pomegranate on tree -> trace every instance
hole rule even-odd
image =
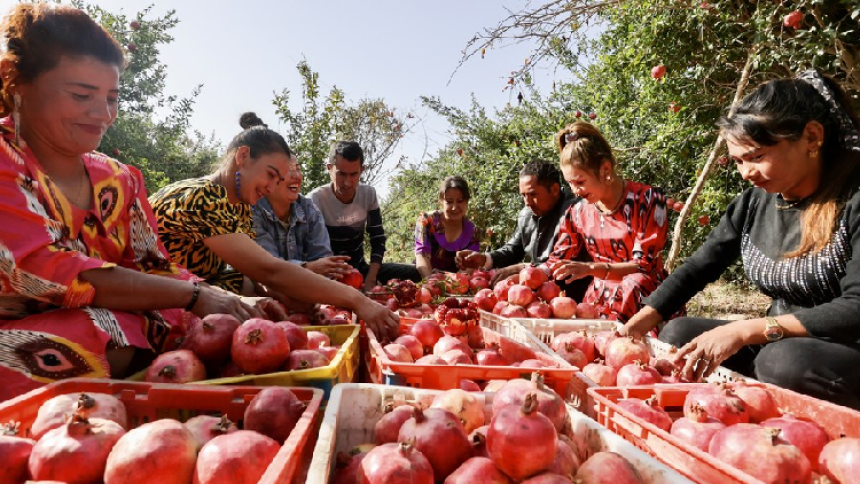
[[[238,429],[234,423],[225,415],[218,417],[203,414],[191,418],[184,422],[185,427],[189,429],[196,439],[201,447],[215,437],[224,434],[237,431]]]
[[[673,422],[671,418],[665,410],[657,404],[656,395],[646,400],[635,398],[622,399],[617,402],[619,407],[631,413],[635,416],[667,432],[671,429]]]
[[[226,482],[237,484],[253,484],[258,482],[280,449],[280,445],[274,440],[264,435],[248,430],[242,430],[216,437],[203,446],[197,458],[193,479],[193,484],[218,484]]]
[[[487,433],[487,448],[491,459],[501,471],[516,481],[520,481],[549,469],[555,460],[558,441],[556,427],[547,417],[538,411],[537,394],[530,393],[525,396],[521,406],[507,405],[495,411]]]
[[[809,484],[811,480],[811,465],[800,449],[781,438],[779,429],[765,428],[755,424],[739,423],[718,431],[713,437],[709,445],[709,454],[765,483],[780,483],[785,482]]]
[[[244,414],[244,429],[255,431],[272,439],[281,445],[285,442],[303,414],[307,405],[298,399],[293,392],[284,387],[266,387],[255,395],[246,408]]]
[[[373,448],[360,462],[358,472],[358,484],[434,484],[434,471],[428,459],[410,443],[390,443]]]
[[[842,437],[834,440],[824,446],[819,456],[818,465],[818,469],[820,473],[830,479],[835,484],[850,484],[855,477],[860,475],[860,438],[856,438]]]
[[[822,427],[813,422],[799,419],[789,414],[784,414],[783,416],[762,421],[760,425],[767,428],[776,428],[781,430],[779,437],[800,449],[809,461],[813,471],[817,471],[819,455],[824,447],[830,440],[827,434]]]
[[[389,405],[384,416],[375,424],[375,441],[376,445],[380,445],[397,442],[400,429],[405,422],[413,417],[413,407],[409,405],[403,405],[396,407]]]
[[[625,458],[618,454],[613,452],[597,452],[585,461],[578,469],[575,478],[575,482],[583,484],[644,484],[644,482],[636,469]]]
[[[467,460],[454,472],[445,479],[444,484],[473,484],[477,483],[498,484],[511,484],[510,479],[497,468],[491,459],[484,456],[475,456]]]
[[[437,482],[443,480],[452,473],[466,460],[471,457],[471,444],[457,416],[447,410],[439,408],[431,408],[424,410],[415,408],[413,417],[405,422],[401,428],[398,439],[402,443],[413,443],[416,449],[426,457],[433,469],[433,475]]]
[[[691,409],[690,417],[681,417],[672,424],[670,431],[671,434],[707,453],[711,439],[716,433],[726,427],[726,425],[708,415],[704,408],[695,404]]]
[[[39,408],[36,418],[31,426],[30,432],[33,439],[38,440],[48,431],[61,426],[67,423],[69,415],[76,412],[87,418],[99,418],[114,421],[124,428],[128,428],[127,412],[124,404],[117,398],[112,395],[102,393],[90,392],[88,393],[58,395],[44,402]]]
[[[743,401],[727,386],[723,384],[706,384],[697,386],[686,395],[684,406],[684,416],[690,418],[692,405],[698,405],[704,408],[708,415],[728,425],[740,423],[747,423],[749,419],[749,414]]]
[[[206,379],[206,371],[203,362],[192,352],[188,350],[174,350],[162,354],[155,358],[153,362],[146,372],[145,381],[156,383],[187,383]]]
[[[289,355],[290,349],[286,334],[273,322],[258,318],[254,318],[247,321],[234,332],[232,344],[232,359],[244,372],[257,374],[273,372],[279,369]]]
[[[616,381],[618,386],[625,386],[648,385],[662,383],[663,378],[657,370],[639,361],[626,365],[618,370]]]
[[[640,361],[649,361],[650,355],[648,348],[644,343],[635,340],[631,337],[623,338],[619,337],[612,340],[606,348],[605,355],[605,363],[618,371],[625,366]]]
[[[191,327],[182,341],[181,348],[192,351],[196,356],[206,364],[217,365],[223,364],[230,356],[233,332],[241,325],[240,321],[231,315],[223,314],[211,314],[206,316],[199,322]]]
[[[447,410],[459,418],[464,430],[468,434],[485,424],[485,417],[483,405],[476,397],[468,392],[458,389],[452,389],[436,396],[433,401],[431,408],[439,408]]]
[[[33,447],[36,442],[32,439],[17,436],[19,425],[10,423],[0,426],[0,482],[9,483],[14,483],[23,482],[26,478],[28,474],[28,461],[32,451]]]

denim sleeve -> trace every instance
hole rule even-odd
[[[277,246],[274,235],[275,228],[270,220],[262,213],[262,209],[255,206],[252,208],[253,220],[253,228],[256,234],[255,242],[272,255],[279,258],[283,258],[283,254],[281,254]]]
[[[305,255],[306,261],[312,261],[333,255],[330,242],[329,234],[322,215],[318,208],[312,203],[308,203],[303,207],[306,213],[307,227],[307,238],[305,246]]]

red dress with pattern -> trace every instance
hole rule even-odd
[[[0,287],[0,402],[56,380],[73,377],[110,377],[105,350],[130,346],[160,351],[197,317],[180,309],[133,313],[91,307],[96,289],[78,275],[85,270],[118,266],[143,272],[190,280],[196,277],[170,262],[157,236],[156,223],[147,199],[142,175],[136,168],[124,165],[100,153],[87,153],[82,157],[92,185],[94,205],[89,211],[72,205],[53,183],[27,146],[15,144],[11,119],[0,118]]]
[[[571,260],[582,250],[587,250],[595,263],[615,263],[634,262],[639,265],[639,271],[626,276],[621,280],[606,280],[594,277],[583,300],[596,305],[602,318],[625,322],[643,307],[643,300],[668,276],[661,259],[668,232],[668,214],[664,196],[661,190],[638,182],[626,181],[622,204],[617,210],[609,214],[601,212],[595,205],[582,201],[570,207],[564,217],[555,246],[546,265],[550,265],[559,260]]]

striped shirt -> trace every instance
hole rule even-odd
[[[350,264],[356,268],[366,264],[364,257],[364,233],[367,232],[370,238],[371,251],[370,262],[382,262],[384,256],[386,239],[376,192],[372,186],[360,184],[357,188],[352,202],[346,204],[337,199],[331,185],[324,185],[313,190],[308,195],[322,214],[330,236],[331,248],[335,255],[350,255]]]

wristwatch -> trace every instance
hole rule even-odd
[[[777,321],[774,317],[766,317],[766,326],[764,332],[764,334],[768,342],[774,342],[778,341],[784,337],[784,331],[781,325]]]

